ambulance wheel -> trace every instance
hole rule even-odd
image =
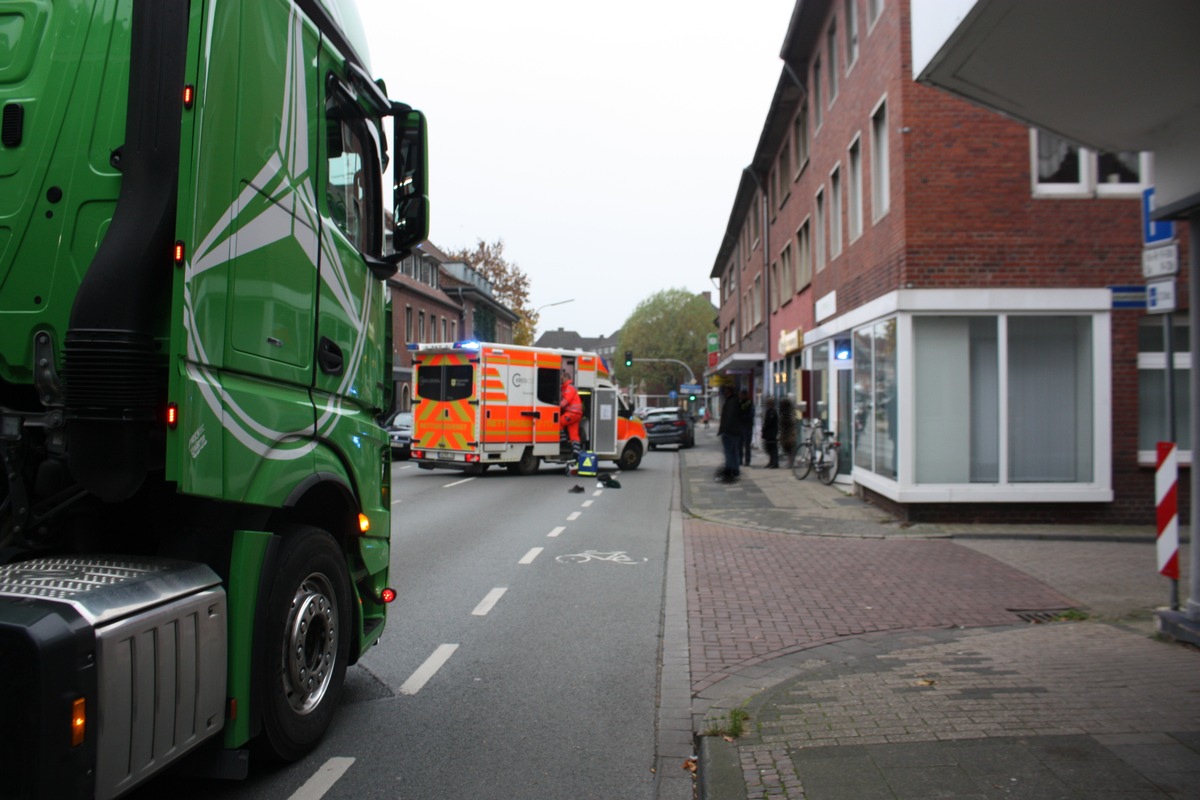
[[[507,465],[508,471],[521,475],[530,475],[537,472],[540,466],[540,458],[534,455],[531,448],[526,448],[523,452],[521,459],[514,464]]]
[[[622,452],[617,462],[620,469],[630,471],[637,469],[642,459],[642,448],[641,443],[635,440],[629,442]]]
[[[284,529],[265,612],[261,693],[263,730],[257,748],[274,761],[295,761],[312,749],[326,731],[339,704],[348,660],[351,635],[351,594],[344,554],[330,534],[312,526],[296,525]]]

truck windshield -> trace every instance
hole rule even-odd
[[[417,393],[420,398],[433,401],[450,401],[466,399],[472,395],[473,369],[471,365],[457,365],[449,366],[419,366],[417,377]]]

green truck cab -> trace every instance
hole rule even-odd
[[[0,3],[0,572],[0,754],[5,797],[117,797],[183,756],[202,750],[218,771],[243,772],[248,743],[278,759],[298,759],[318,742],[336,710],[346,669],[381,636],[389,598],[390,446],[379,423],[391,404],[390,306],[386,284],[400,258],[428,235],[424,116],[389,97],[371,74],[361,21],[350,0],[16,0]]]

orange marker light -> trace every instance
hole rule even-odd
[[[185,109],[190,109],[194,103],[195,89],[193,85],[189,84],[184,86],[183,95],[183,103]]]
[[[71,734],[71,746],[74,747],[80,746],[84,742],[86,730],[86,703],[85,698],[77,698],[72,705]]]
[[[369,518],[364,513],[358,513],[358,521],[360,532],[367,533],[371,527]]]
[[[169,428],[172,430],[176,429],[178,422],[178,406],[174,403],[169,403],[167,408],[166,419]]]
[[[182,266],[185,256],[185,247],[184,242],[180,240],[175,243],[173,256],[174,262],[176,266]]]

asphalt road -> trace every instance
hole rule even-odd
[[[417,470],[409,461],[394,464],[392,586],[399,591],[382,641],[348,672],[345,698],[328,736],[306,760],[280,768],[254,764],[246,782],[195,780],[172,774],[155,779],[131,797],[315,800],[319,798],[480,798],[618,798],[648,800],[654,797],[655,716],[665,559],[674,450],[648,454],[639,470],[619,475],[621,488],[600,488],[596,479],[573,478],[548,468],[525,478],[494,470],[472,479],[454,472]]]

